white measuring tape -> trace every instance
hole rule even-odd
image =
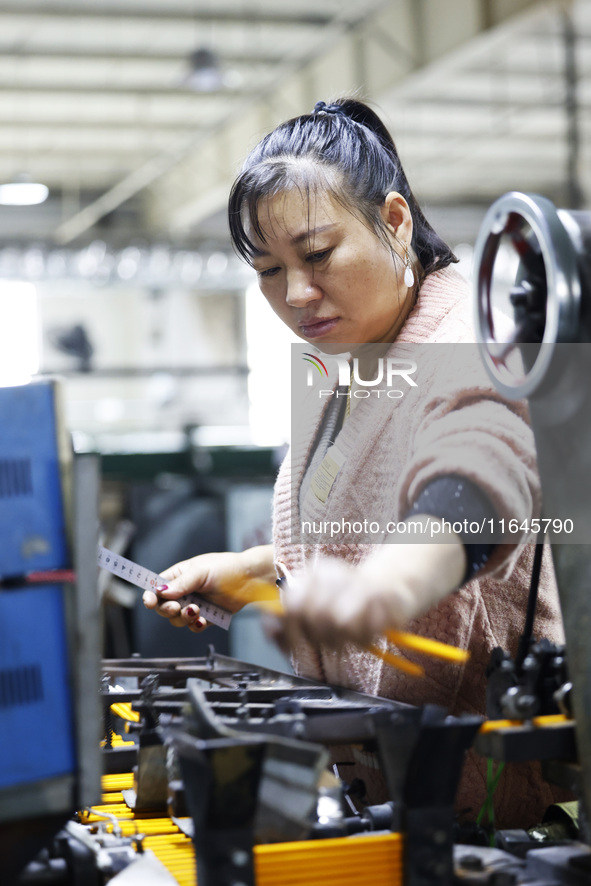
[[[99,545],[97,555],[97,562],[98,566],[144,590],[155,590],[156,586],[165,584],[168,582],[157,574],[144,568],[132,561],[115,553],[104,547]],[[212,603],[195,593],[191,593],[176,600],[183,607],[192,603],[199,606],[200,614],[208,621],[224,629],[229,629],[232,613]]]

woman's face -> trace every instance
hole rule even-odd
[[[355,215],[326,192],[307,195],[295,188],[263,201],[259,209],[259,220],[265,236],[265,242],[253,238],[258,251],[253,260],[261,290],[276,313],[295,334],[328,353],[339,353],[339,343],[390,342],[394,340],[411,306],[413,293],[403,283],[404,261],[395,261],[391,250]],[[402,250],[400,243],[410,242],[412,223],[406,202],[398,195],[388,195],[382,213],[394,249],[400,254]]]

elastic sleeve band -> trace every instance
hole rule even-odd
[[[458,534],[462,540],[466,552],[467,566],[462,582],[463,585],[476,574],[486,564],[497,545],[487,539],[491,532],[484,532],[476,543],[472,540],[474,536],[465,531],[465,524],[475,522],[483,526],[496,525],[497,513],[491,502],[478,486],[466,478],[456,475],[447,475],[434,479],[423,489],[404,519],[416,514],[423,514],[443,519],[451,524],[456,524],[454,531],[460,523],[463,528]]]

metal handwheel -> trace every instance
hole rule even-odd
[[[583,282],[581,274],[585,261],[584,228],[589,227],[588,214],[556,209],[552,202],[538,195],[510,192],[498,199],[489,209],[484,219],[475,245],[474,264],[474,287],[477,337],[486,369],[498,390],[510,399],[530,397],[544,389],[552,374],[551,370],[556,364],[558,344],[587,340],[586,335],[581,339],[580,308]]]

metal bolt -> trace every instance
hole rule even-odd
[[[250,856],[248,852],[242,849],[233,849],[231,853],[231,858],[232,864],[236,867],[244,867],[248,864]],[[238,884],[234,884],[234,886],[238,886]]]

